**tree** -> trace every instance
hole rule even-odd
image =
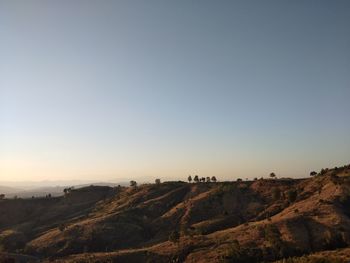
[[[243,179],[239,178],[238,177],[237,182],[242,182],[242,180]]]
[[[160,185],[161,184],[161,180],[159,179],[155,179],[155,183],[156,185]]]
[[[65,195],[69,194],[74,188],[75,187],[68,187],[70,188],[65,188],[63,191]]]
[[[198,175],[195,175],[194,180],[197,184],[199,181],[199,179]]]
[[[328,172],[328,168],[322,168],[320,172],[320,175],[324,175]]]
[[[209,182],[207,183],[211,182],[211,178],[210,177],[206,177],[206,182]]]
[[[217,180],[215,176],[212,176],[211,179],[211,181],[216,182]]]
[[[137,182],[133,180],[130,181],[130,186],[132,187],[136,187],[137,186]]]
[[[272,178],[276,178],[276,174],[272,172],[271,174],[270,172],[270,177]]]
[[[169,236],[169,241],[174,242],[172,243],[177,243],[179,240],[180,236],[178,231],[176,230],[175,230],[171,232]]]
[[[205,177],[201,177],[201,181],[204,182],[205,182]]]
[[[192,178],[190,174],[188,177],[189,184],[190,183],[192,182]]]
[[[5,194],[0,194],[0,200],[4,199],[5,198]]]
[[[316,176],[317,174],[317,172],[313,171],[311,173],[310,171],[310,176]]]

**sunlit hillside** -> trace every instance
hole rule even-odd
[[[350,166],[345,166],[340,168],[325,169],[308,179],[262,178],[251,181],[215,182],[210,178],[196,182],[163,182],[158,181],[154,184],[137,185],[134,181],[130,187],[113,187],[91,186],[79,189],[65,189],[65,196],[28,199],[8,199],[0,200],[0,244],[2,252],[31,256],[39,260],[66,262],[123,262],[196,262],[248,262],[273,261],[289,257],[328,251],[347,247],[350,243],[350,214],[347,208],[350,202]]]

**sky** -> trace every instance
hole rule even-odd
[[[215,176],[220,180],[261,177],[273,172],[280,177],[305,177],[311,170],[344,165],[350,162],[350,1],[297,0],[249,1],[164,0],[74,1],[0,0],[0,181],[81,180],[155,180],[186,180],[188,175]]]

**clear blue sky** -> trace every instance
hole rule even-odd
[[[107,180],[155,178],[170,179],[186,179],[188,174],[215,175],[221,179],[233,179],[268,175],[272,170],[279,176],[305,176],[312,170],[350,163],[350,1],[313,0],[285,1],[191,1],[187,0],[173,1],[27,1],[0,0],[0,176],[2,180],[39,180],[82,179]]]

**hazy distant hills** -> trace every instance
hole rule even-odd
[[[159,184],[148,184],[132,187],[89,186],[71,190],[65,196],[46,198],[0,200],[0,246],[3,252],[2,258],[20,257],[18,258],[35,257],[38,261],[51,262],[222,262],[273,262],[284,258],[308,255],[310,257],[287,262],[321,262],[313,259],[337,257],[336,261],[321,261],[325,262],[348,262],[350,258],[350,166],[345,166],[337,169],[323,170],[314,177],[303,179],[262,179],[250,181],[206,183],[166,182]]]
[[[118,185],[122,185],[124,186],[129,183],[120,183],[118,184],[114,183],[102,182],[85,184],[79,183],[81,184],[65,184],[62,181],[63,186],[41,186],[40,187],[41,183],[37,183],[35,184],[29,185],[25,182],[21,182],[16,184],[24,188],[19,188],[7,186],[0,186],[0,194],[5,194],[7,198],[12,198],[16,197],[20,198],[43,197],[47,195],[51,195],[53,197],[61,196],[64,194],[63,189],[71,187],[76,188],[80,188],[92,185],[99,186],[107,186],[114,187]],[[54,184],[54,181],[49,183]],[[74,182],[77,183],[79,182]]]
[[[54,187],[46,187],[36,188],[28,190],[18,189],[14,188],[10,188],[9,191],[3,192],[5,191],[1,191],[2,187],[0,185],[0,193],[5,193],[7,198],[12,198],[16,196],[16,197],[21,198],[30,198],[34,196],[35,197],[42,197],[50,194],[53,196],[59,196],[63,195],[63,191],[65,187],[58,187],[60,186]],[[8,187],[3,187],[6,188]]]
[[[23,191],[22,189],[11,187],[5,186],[1,186],[0,184],[0,194],[4,194],[7,195],[18,192]]]

